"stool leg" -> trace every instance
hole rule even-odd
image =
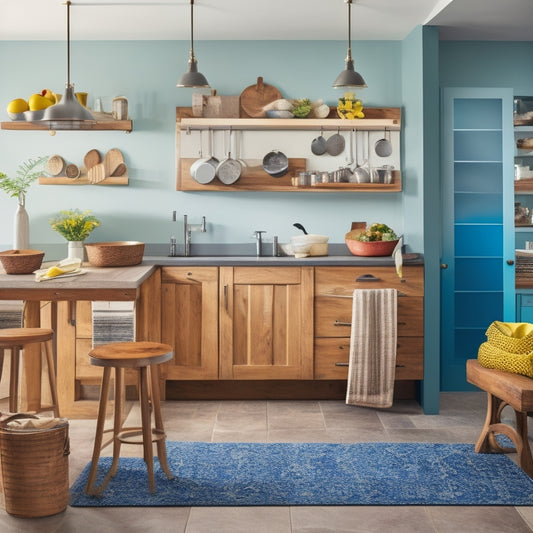
[[[519,465],[530,477],[533,477],[533,460],[528,439],[527,418],[527,413],[515,411],[516,419],[516,426],[519,439],[516,447],[518,455]]]
[[[150,365],[150,372],[152,388],[152,401],[155,424],[155,433],[165,437],[157,440],[157,451],[161,467],[167,476],[168,479],[172,479],[173,477],[168,464],[166,451],[165,434],[161,412],[160,392],[159,383],[159,369],[157,365]]]
[[[94,485],[96,478],[98,466],[98,461],[100,456],[100,452],[102,444],[109,391],[111,367],[104,367],[100,393],[99,407],[98,414],[96,432],[90,471],[86,485],[85,492],[91,495],[97,494],[103,490],[105,481],[99,487],[95,487]]]
[[[3,370],[4,360],[5,350],[4,348],[0,348],[0,381],[1,381]]]
[[[124,369],[116,366],[115,371],[115,387],[114,410],[113,442],[113,460],[109,475],[112,477],[116,474],[119,462],[121,443],[119,438],[119,434],[122,429],[123,417],[124,382]]]
[[[148,472],[148,483],[150,492],[155,492],[155,482],[153,466],[152,434],[151,427],[151,420],[149,402],[147,371],[147,366],[139,368],[141,385],[140,390],[140,398],[141,414],[143,441],[144,457]]]
[[[53,357],[52,344],[52,340],[50,340],[46,342],[45,341],[44,346],[48,370],[49,383],[51,392],[52,402],[52,407],[54,414],[54,416],[58,417],[60,416],[58,399],[57,390],[57,385],[55,371],[55,367]]]
[[[17,412],[18,407],[19,379],[20,353],[20,347],[14,345],[11,349],[10,383],[9,390],[9,411],[13,413]]]

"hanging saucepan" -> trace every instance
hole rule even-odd
[[[326,153],[327,145],[326,140],[323,136],[323,129],[321,128],[320,136],[319,136],[314,139],[313,140],[311,144],[311,150],[314,155],[322,155]]]
[[[262,165],[264,170],[270,175],[277,178],[284,176],[288,172],[289,168],[289,160],[285,154],[277,150],[273,150],[264,156]]]
[[[226,185],[230,185],[236,182],[240,178],[242,170],[242,167],[239,161],[231,158],[231,150],[227,152],[227,157],[217,165],[216,170],[216,174],[219,179],[222,183]],[[226,147],[226,140],[224,135],[224,150]],[[231,130],[230,135],[231,137]]]
[[[339,132],[337,129],[337,133],[328,138],[326,144],[327,153],[332,156],[336,156],[343,152],[345,145],[345,140],[343,136]]]
[[[385,128],[384,137],[378,140],[375,144],[375,152],[378,156],[383,157],[387,157],[391,155],[393,150],[392,145],[390,141],[390,131]]]
[[[210,163],[208,158],[202,156],[202,143],[203,139],[202,135],[202,131],[200,131],[200,158],[193,163],[190,168],[190,173],[193,178],[196,181],[201,184],[206,184],[210,182],[214,179],[215,175],[215,168]]]

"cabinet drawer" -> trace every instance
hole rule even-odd
[[[316,297],[314,314],[315,318],[314,323],[315,337],[349,337],[350,335],[352,316],[352,298],[324,297]],[[398,303],[397,320],[398,336],[423,336],[423,297],[398,297]]]
[[[337,363],[348,364],[350,348],[350,341],[346,338],[315,338],[315,346],[314,375],[315,379],[347,379],[348,371],[348,366],[337,366]],[[416,380],[423,379],[423,337],[399,337],[397,347],[396,373],[395,376],[397,380]]]
[[[410,296],[423,296],[423,266],[403,266],[402,279],[399,278],[394,267],[370,267],[315,267],[315,296],[340,295],[352,295],[354,289],[395,288],[403,294]]]

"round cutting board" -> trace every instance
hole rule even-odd
[[[266,113],[263,109],[266,105],[276,100],[281,99],[281,93],[276,87],[263,83],[263,77],[257,77],[257,83],[246,88],[240,95],[240,102],[242,110],[250,117],[255,118],[264,117]]]

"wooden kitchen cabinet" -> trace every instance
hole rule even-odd
[[[166,380],[218,380],[218,267],[163,267],[162,272],[162,297],[161,342],[170,344],[174,350],[174,358],[164,366],[162,377]]]
[[[402,280],[398,276],[394,267],[315,267],[314,350],[314,378],[318,380],[337,379],[347,379],[350,347],[350,338],[352,314],[352,295],[354,289],[393,288],[398,289],[397,361],[396,380],[423,380],[423,266],[404,266]]]
[[[220,333],[220,379],[246,380],[313,379],[313,267],[220,267],[219,315]]]

